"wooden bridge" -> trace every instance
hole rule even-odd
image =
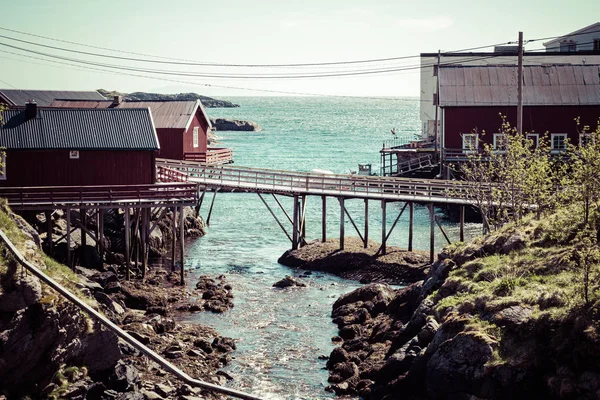
[[[337,199],[340,204],[340,248],[344,249],[345,220],[346,215],[366,247],[369,237],[368,214],[368,201],[380,201],[382,210],[382,244],[379,253],[386,254],[386,242],[406,208],[409,207],[409,236],[408,249],[413,250],[413,219],[414,204],[428,204],[431,222],[430,253],[432,260],[434,255],[434,230],[436,223],[449,243],[449,239],[432,209],[434,205],[447,204],[460,206],[460,241],[464,240],[464,206],[476,204],[470,196],[472,185],[466,182],[403,178],[326,174],[225,166],[212,167],[193,162],[158,159],[157,164],[158,176],[166,180],[198,183],[201,194],[198,209],[207,191],[217,192],[221,191],[257,193],[290,241],[294,250],[306,242],[305,232],[306,200],[307,196],[320,196],[322,203],[322,241],[326,241],[326,204],[328,196]],[[360,230],[344,205],[347,199],[362,199],[365,203],[365,226]],[[389,231],[386,226],[386,205],[394,202],[406,203]],[[291,225],[291,234],[264,199],[263,194],[271,194]],[[292,216],[285,210],[276,195],[294,197]],[[213,197],[207,219],[209,223],[215,197]]]

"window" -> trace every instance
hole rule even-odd
[[[580,146],[587,146],[587,145],[592,143],[593,141],[593,136],[589,133],[583,133],[579,135],[579,142]]]
[[[5,180],[7,179],[6,172],[6,154],[3,150],[1,153],[0,151],[0,180]]]
[[[499,133],[495,133],[493,139],[493,145],[495,150],[499,153],[503,153],[506,151],[507,143],[507,139],[505,134]]]
[[[79,151],[77,150],[70,150],[69,153],[69,158],[72,159],[79,159]]]
[[[560,152],[566,150],[567,134],[551,134],[551,151],[554,152]]]
[[[537,133],[528,133],[530,134],[526,134],[526,139],[532,142],[532,148],[537,148],[539,145],[539,134]]]
[[[199,140],[198,136],[199,132],[199,128],[198,127],[194,127],[193,132],[193,147],[199,147]]]
[[[563,52],[576,52],[576,43],[575,43],[571,41],[569,42],[560,43],[560,51]]]
[[[462,147],[463,153],[476,153],[478,150],[478,134],[462,134]]]
[[[600,50],[600,39],[594,39],[593,44],[593,50]]]

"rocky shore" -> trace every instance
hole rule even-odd
[[[214,130],[219,131],[258,131],[261,129],[259,125],[252,121],[229,119],[219,118],[213,119],[211,118],[210,120]]]
[[[186,93],[167,94],[157,93],[140,92],[124,93],[116,91],[110,91],[102,89],[98,89],[99,94],[111,100],[115,96],[122,96],[124,100],[139,101],[159,100],[166,101],[190,101],[200,100],[203,106],[209,108],[232,108],[239,107],[239,105],[226,100],[220,100],[190,92]]]
[[[569,260],[577,249],[572,247],[580,225],[566,214],[549,220],[529,220],[520,226],[511,226],[468,244],[459,244],[447,247],[432,266],[426,278],[403,289],[395,290],[384,284],[369,284],[339,298],[333,305],[332,318],[339,328],[339,336],[332,339],[341,345],[333,350],[326,365],[330,372],[328,389],[339,395],[358,395],[365,399],[596,399],[600,390],[600,348],[597,299],[587,305],[583,300],[581,274]]]
[[[0,394],[8,398],[101,399],[181,399],[190,400],[219,397],[211,393],[182,384],[155,363],[142,356],[138,351],[98,324],[33,277],[21,271],[20,267],[3,251],[0,266]],[[138,279],[127,281],[119,279],[121,272],[119,266],[100,264],[93,268],[77,267],[72,271],[42,253],[40,245],[42,239],[26,221],[4,208],[0,213],[0,226],[28,259],[139,340],[169,360],[191,376],[216,384],[223,384],[233,377],[218,370],[231,361],[231,353],[236,347],[235,340],[221,336],[211,328],[177,322],[178,316],[201,310],[222,312],[233,306],[233,291],[222,276],[216,279],[203,276],[193,291],[178,285],[179,274],[163,268],[150,268],[144,281]]]
[[[278,262],[289,267],[328,272],[345,278],[359,281],[363,283],[375,282],[402,285],[422,280],[426,277],[429,266],[429,254],[422,251],[409,252],[390,245],[387,249],[387,254],[375,256],[381,244],[369,240],[366,250],[363,246],[363,242],[358,238],[345,236],[344,243],[345,250],[339,251],[339,239],[329,239],[324,243],[317,241],[310,242],[305,246],[295,250],[288,250],[279,258]]]

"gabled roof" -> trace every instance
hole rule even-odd
[[[441,107],[464,106],[517,106],[517,66],[501,65],[499,66],[455,66],[439,67],[439,103]],[[600,105],[600,65],[550,65],[548,66],[524,66],[523,97],[523,104],[527,106],[548,105],[561,105],[565,106],[580,105]]]
[[[543,43],[543,44],[546,48],[547,46],[561,41],[571,36],[582,34],[588,31],[591,31],[598,32],[600,37],[600,22],[596,22],[596,23],[590,25],[573,32]]]
[[[112,100],[94,101],[83,101],[75,99],[57,99],[51,103],[50,107],[69,108],[116,108],[120,109],[133,108],[147,108],[151,109],[155,124],[157,129],[171,128],[178,129],[187,129],[197,111],[200,110],[209,127],[212,127],[210,120],[199,100],[193,101],[160,101],[156,100],[148,101],[123,101],[115,106]]]
[[[38,109],[36,117],[26,120],[25,109],[7,109],[2,113],[4,123],[0,129],[0,146],[10,149],[61,149],[84,150],[159,150],[159,144],[152,118],[151,112],[147,109]]]
[[[70,91],[48,90],[32,90],[10,89],[0,89],[0,98],[10,105],[15,106],[24,106],[26,102],[33,100],[40,106],[49,106],[53,100],[60,98],[66,98],[82,100],[106,100],[101,94],[96,91]]]

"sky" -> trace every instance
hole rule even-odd
[[[600,20],[600,1],[572,0],[567,4],[562,0],[506,0],[499,2],[464,0],[405,1],[401,0],[310,0],[296,1],[274,0],[170,0],[119,0],[85,1],[78,0],[26,1],[0,0],[0,62],[0,87],[31,89],[92,90],[100,88],[124,92],[143,91],[169,93],[190,91],[213,97],[301,94],[356,96],[419,96],[419,57],[371,63],[283,67],[240,67],[172,64],[174,60],[221,64],[302,64],[368,60],[416,56],[423,52],[451,51],[515,41],[522,30],[525,40],[566,34]],[[35,46],[39,44],[98,54],[164,62],[153,63],[94,56]],[[329,77],[313,76],[372,71],[382,69],[402,70],[384,73]],[[83,64],[20,50],[26,49],[94,64]],[[542,48],[542,40],[527,44],[526,51]],[[190,76],[181,75],[220,74],[226,78]],[[108,64],[131,70],[115,70],[97,63]],[[288,77],[299,74],[312,76],[300,79]],[[232,75],[250,77],[233,80]],[[57,39],[78,44],[66,43],[45,38]],[[272,79],[274,74],[288,78]],[[34,43],[17,42],[14,38]],[[160,70],[154,74],[146,69]]]

